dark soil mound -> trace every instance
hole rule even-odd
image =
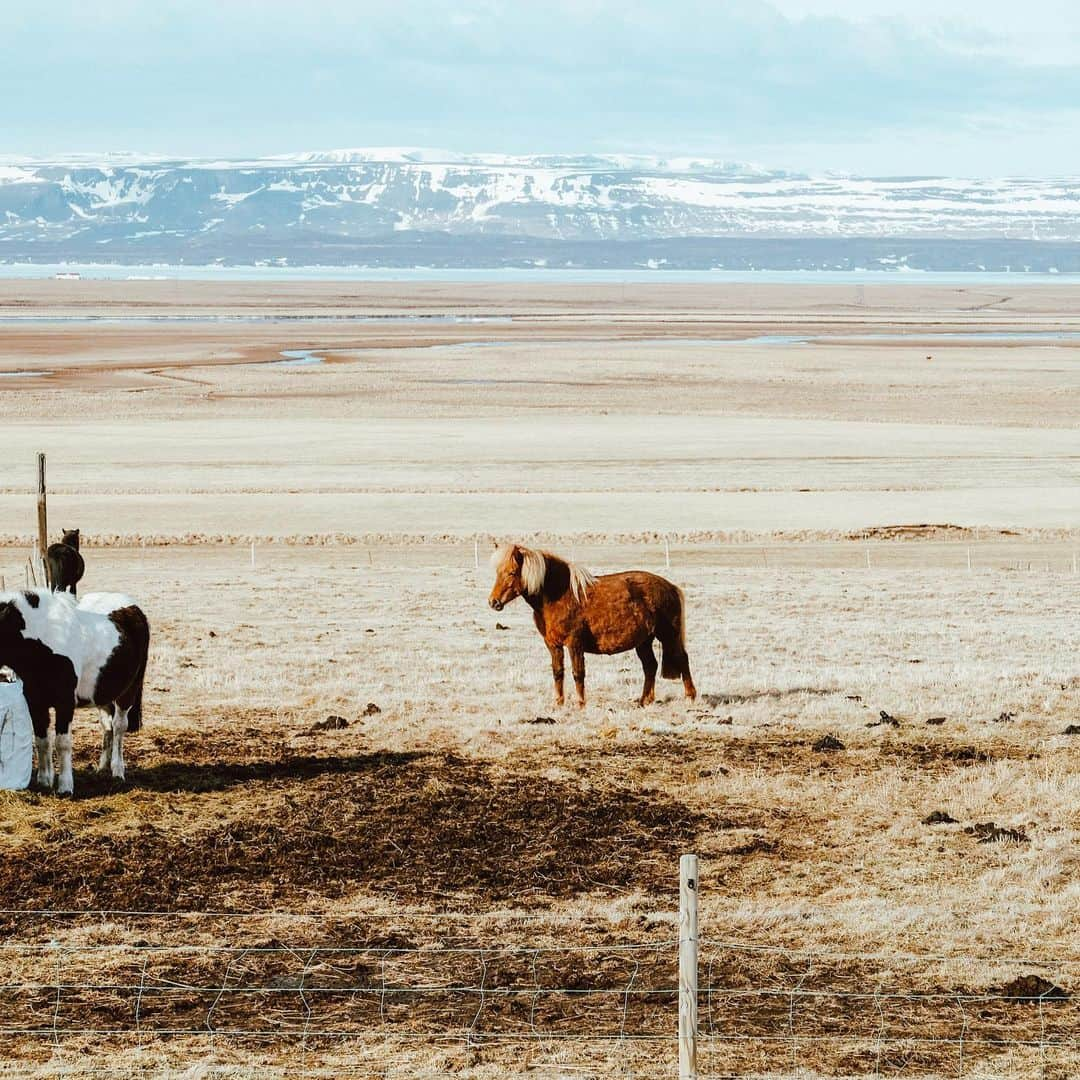
[[[452,754],[372,754],[343,757],[294,757],[254,764],[236,762],[131,771],[133,787],[196,791],[210,803],[216,792],[243,784],[243,799],[234,790],[195,823],[166,808],[136,831],[60,837],[51,833],[10,853],[0,865],[0,890],[30,906],[65,908],[188,909],[258,905],[304,895],[338,896],[359,887],[392,893],[413,904],[451,895],[481,895],[485,902],[565,897],[600,887],[629,887],[669,891],[678,854],[690,845],[701,824],[699,816],[658,792],[614,785],[604,780],[557,781],[522,771],[508,771]]]
[[[1068,992],[1043,977],[1036,975],[1025,975],[1012,980],[1003,986],[999,991],[1003,997],[1025,1003],[1037,1002],[1041,1000],[1062,1001],[1068,1000],[1070,996]]]
[[[1009,828],[997,825],[993,822],[984,822],[965,828],[964,832],[979,837],[979,843],[990,843],[1002,841],[1008,841],[1020,843],[1026,843],[1029,839],[1022,828]]]
[[[832,752],[844,750],[845,746],[840,740],[831,734],[828,734],[815,741],[812,745],[812,750],[820,752]]]

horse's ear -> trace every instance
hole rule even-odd
[[[512,552],[512,559],[515,566],[520,569],[523,564],[524,556],[522,549],[518,545],[514,545]]]

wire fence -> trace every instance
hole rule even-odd
[[[203,1063],[201,1075],[300,1076],[441,1076],[488,1068],[492,1075],[735,1078],[842,1076],[1040,1077],[1052,1080],[1080,1074],[1080,1010],[1073,995],[1080,958],[865,951],[710,938],[708,928],[688,941],[685,904],[675,931],[674,913],[660,913],[635,935],[598,921],[546,913],[317,913],[0,910],[7,934],[0,942],[0,1046],[8,1060],[63,1062],[68,1075],[162,1075],[162,1061]],[[679,1025],[689,993],[693,993],[693,1032]],[[129,1056],[120,1072],[108,1061],[120,1048]]]

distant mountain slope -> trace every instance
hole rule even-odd
[[[814,177],[707,160],[611,156],[474,156],[397,148],[301,154],[254,161],[184,161],[118,157],[101,160],[21,161],[0,165],[0,260],[187,261],[476,265],[716,266],[777,268],[910,266],[945,269],[1080,269],[1080,180],[1066,180]]]

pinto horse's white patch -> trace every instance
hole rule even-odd
[[[113,612],[126,607],[138,606],[136,600],[126,594],[114,593],[90,593],[83,596],[78,602],[77,606],[81,610],[108,616]]]
[[[123,740],[128,727],[128,710],[115,706],[112,734],[111,761],[111,772],[114,779],[125,780],[125,767],[123,757]]]
[[[67,593],[54,593],[40,589],[11,595],[26,624],[21,636],[25,639],[39,641],[57,654],[69,659],[76,674],[76,704],[87,704],[93,701],[100,671],[120,643],[120,632],[108,616],[92,609],[84,609]],[[37,605],[30,600],[31,595],[38,597]],[[85,610],[87,618],[80,615]]]
[[[102,730],[102,743],[97,772],[102,773],[111,768],[113,739],[113,710],[111,706],[100,710],[100,723]]]
[[[56,789],[58,794],[73,794],[72,736],[70,732],[56,736],[55,745],[59,760],[58,772]]]

